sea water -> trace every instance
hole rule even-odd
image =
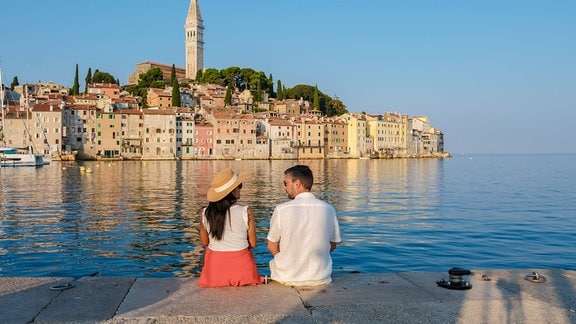
[[[39,168],[0,168],[0,276],[66,276],[79,277],[88,275],[150,277],[178,277],[197,276],[201,270],[202,251],[198,231],[199,211],[207,204],[205,197],[212,175],[227,166],[250,175],[243,185],[240,203],[251,206],[256,215],[258,244],[254,251],[260,274],[268,274],[270,255],[266,249],[266,236],[273,207],[287,200],[282,184],[283,170],[297,163],[308,164],[315,174],[314,195],[335,205],[338,215],[343,241],[332,254],[334,273],[360,272],[443,271],[455,266],[473,269],[526,269],[559,268],[576,270],[574,247],[576,243],[576,155],[460,155],[445,159],[338,160],[270,161],[255,160],[229,161],[127,161],[55,162]]]

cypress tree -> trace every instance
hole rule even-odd
[[[314,90],[313,105],[313,109],[318,110],[320,110],[320,105],[319,94],[317,85],[316,85]]]
[[[269,93],[271,98],[276,98],[276,94],[274,92],[274,84],[272,74],[270,74],[269,77]]]
[[[254,101],[256,102],[260,102],[262,101],[261,88],[261,83],[259,79],[258,78],[257,85],[256,94],[254,96]]]
[[[226,106],[230,106],[232,102],[232,83],[228,84],[228,85],[226,89],[225,100],[225,104]]]
[[[88,86],[91,82],[92,84],[92,73],[91,68],[89,68],[85,79],[85,93],[89,92],[88,91]]]
[[[172,106],[175,107],[181,107],[181,101],[179,85],[177,79],[173,79],[171,86],[172,86]]]
[[[172,107],[181,107],[181,101],[179,85],[176,75],[176,71],[174,63],[172,66],[171,75],[172,96]]]
[[[19,83],[17,76],[14,76],[13,80],[10,86],[10,88],[13,90],[17,85],[18,87]]]
[[[71,95],[77,95],[81,92],[79,92],[79,87],[78,70],[78,64],[76,64],[74,80],[73,86],[71,90]]]
[[[176,71],[175,66],[173,63],[171,70],[171,83],[173,83],[173,81],[177,78],[176,75]]]
[[[284,93],[281,81],[279,79],[277,82],[277,99],[280,100],[284,100]]]

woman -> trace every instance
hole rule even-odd
[[[243,206],[236,203],[240,196],[243,181],[246,177],[245,173],[236,174],[229,168],[218,173],[211,182],[211,187],[206,195],[210,205],[203,210],[200,225],[200,238],[203,245],[206,249],[204,257],[204,263],[198,283],[199,287],[215,287],[253,285],[263,283],[263,278],[259,276],[253,255],[250,249],[256,247],[256,233],[254,215],[251,209],[247,206]]]

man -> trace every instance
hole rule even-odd
[[[313,182],[313,174],[309,167],[304,165],[297,165],[288,169],[284,173],[284,188],[290,200],[277,206],[274,211],[270,223],[270,229],[267,237],[269,250],[274,257],[270,262],[271,279],[286,285],[299,286],[309,286],[327,284],[331,282],[332,262],[330,254],[341,240],[338,222],[335,210],[330,204],[318,199],[310,192]]]

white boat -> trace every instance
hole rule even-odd
[[[4,167],[35,166],[36,167],[44,165],[44,160],[42,154],[37,154],[31,153],[29,149],[24,151],[9,147],[0,147],[0,166]]]

